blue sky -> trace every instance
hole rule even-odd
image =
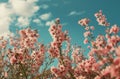
[[[8,33],[13,32],[11,33],[15,33],[15,30],[18,29],[26,28],[27,26],[31,26],[32,29],[36,29],[38,30],[40,34],[40,38],[39,40],[46,44],[51,42],[50,41],[52,40],[50,35],[48,31],[49,27],[50,24],[53,23],[53,22],[55,18],[60,18],[61,22],[62,25],[63,23],[63,30],[68,30],[70,37],[72,38],[71,43],[73,44],[77,43],[78,45],[82,45],[85,49],[87,45],[83,45],[83,32],[84,32],[83,28],[79,25],[78,24],[78,20],[79,20],[86,17],[90,19],[91,20],[90,25],[96,26],[95,27],[95,32],[94,30],[95,35],[99,34],[100,33],[104,34],[104,27],[98,25],[94,16],[94,13],[100,10],[102,10],[105,15],[106,15],[108,23],[109,21],[111,25],[118,24],[116,25],[120,25],[120,5],[120,1],[118,0],[0,0],[0,35],[4,35],[4,36]]]

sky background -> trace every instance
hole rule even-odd
[[[6,34],[15,33],[16,31],[17,30],[25,28],[29,26],[31,26],[32,29],[36,29],[39,31],[40,37],[40,41],[46,44],[51,42],[51,37],[48,31],[50,25],[54,22],[55,18],[60,18],[61,22],[61,23],[63,26],[63,30],[68,30],[69,34],[72,39],[71,38],[71,43],[74,44],[80,45],[84,48],[87,48],[87,46],[82,44],[84,39],[83,37],[84,29],[79,25],[78,24],[78,20],[82,19],[83,18],[89,18],[90,20],[90,26],[95,26],[95,32],[94,30],[95,35],[102,34],[104,34],[104,29],[106,29],[102,26],[99,26],[97,22],[95,16],[94,18],[94,13],[99,12],[97,11],[102,10],[103,12],[103,14],[105,14],[107,18],[107,21],[110,22],[111,26],[115,24],[120,25],[120,0],[0,0],[0,35],[2,35],[6,36]]]

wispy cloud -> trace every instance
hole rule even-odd
[[[40,26],[48,26],[52,24],[53,23],[55,22],[52,20],[51,21],[52,15],[52,13],[50,12],[47,13],[45,13],[39,16],[39,17],[32,20],[33,22]]]
[[[50,20],[52,21],[47,21],[45,25],[48,26],[52,25],[53,23],[54,25],[54,20]]]
[[[42,21],[39,19],[33,19],[33,22],[36,23],[40,23]]]
[[[46,13],[39,16],[41,20],[47,21],[46,20],[50,19],[50,18],[52,14],[49,12],[50,13]]]
[[[43,26],[44,25],[41,21],[41,20],[37,18],[38,19],[33,19],[33,22],[37,24],[38,25]]]
[[[70,16],[77,15],[81,15],[85,13],[85,11],[78,12],[76,11],[72,11],[67,15]]]
[[[25,17],[19,17],[17,20],[16,26],[17,25],[22,27],[27,26],[28,26],[30,21],[30,19]]]

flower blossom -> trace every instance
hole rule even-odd
[[[115,51],[116,51],[116,55],[120,57],[120,46],[118,47],[117,47]]]
[[[105,15],[104,16],[101,10],[99,12],[95,13],[95,18],[96,16],[97,21],[99,24],[100,25],[105,26],[109,26],[111,24],[108,23],[106,18]]]
[[[113,25],[111,29],[110,28],[110,33],[114,33],[115,34],[119,32],[119,27],[117,25]]]
[[[79,20],[78,23],[79,24],[82,26],[87,26],[90,21],[88,18],[86,18]]]
[[[36,41],[37,43],[37,39],[39,35],[38,35],[37,31],[33,30],[32,30],[29,28],[19,31],[20,37],[20,41],[21,39],[20,43],[21,47],[25,47],[34,48],[35,46],[34,45]]]
[[[69,33],[67,31],[63,32],[62,31],[62,26],[58,23],[60,23],[60,20],[58,19],[56,19],[56,24],[51,25],[49,29],[50,35],[52,36],[53,40],[53,42],[51,42],[49,50],[50,55],[54,57],[58,57],[60,52],[60,48],[62,44],[62,42],[67,41],[65,42],[69,43],[70,39],[67,34]]]
[[[87,37],[91,35],[91,32],[90,31],[86,31],[84,34],[84,37]]]

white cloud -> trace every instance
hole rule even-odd
[[[41,25],[42,27],[43,24],[40,19],[33,19],[33,22],[37,24],[37,25]]]
[[[27,0],[27,2],[31,3],[38,2],[38,0]]]
[[[32,16],[34,12],[36,12],[39,8],[40,7],[36,6],[34,2],[37,2],[35,0],[31,1],[33,0],[11,0],[9,1],[12,7],[12,8],[16,14],[16,15],[23,16]]]
[[[5,3],[1,3],[0,6],[0,12],[1,10],[0,15],[0,19],[1,17],[10,16],[13,12],[14,11],[10,10],[11,9],[10,6]]]
[[[16,25],[23,27],[27,27],[29,24],[29,18],[23,17],[19,17],[17,20],[17,24]]]
[[[84,11],[79,12],[75,11],[71,11],[69,14],[69,16],[78,15],[84,14],[86,12]]]
[[[53,23],[54,25],[54,20],[50,20],[52,21],[47,21],[45,25],[48,26],[52,25]]]
[[[33,22],[36,23],[40,23],[41,22],[40,19],[34,19]]]
[[[3,34],[5,32],[9,32],[9,26],[12,21],[13,21],[11,17],[12,12],[7,4],[3,3],[1,3],[0,6],[0,12],[1,10],[0,15],[0,34]]]
[[[42,14],[40,17],[40,19],[45,21],[49,19],[50,19],[50,18],[52,14],[50,12],[48,13]]]
[[[29,19],[34,15],[34,13],[38,11],[39,10],[39,6],[36,5],[36,2],[39,0],[8,0],[8,2],[0,3],[0,12],[1,10],[0,15],[0,29],[1,27],[0,31],[0,35],[4,35],[4,34],[9,32],[9,27],[13,21],[15,21],[16,18],[18,21],[18,23],[15,23],[19,26],[28,25],[30,21]]]

